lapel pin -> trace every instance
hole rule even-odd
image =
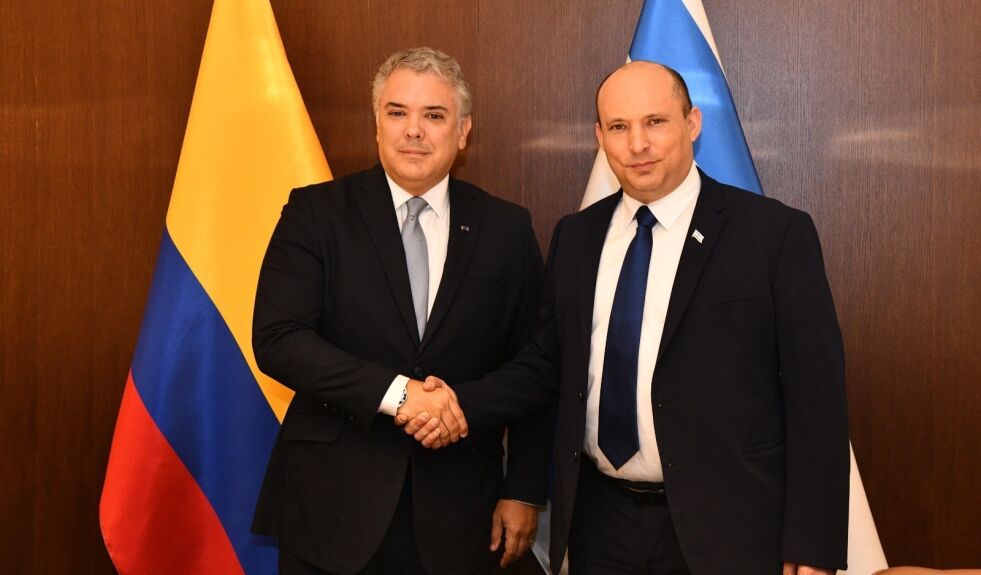
[[[699,242],[700,244],[703,243],[704,237],[702,233],[700,233],[697,229],[693,232],[692,236],[695,240]]]
[[[462,225],[461,224],[460,229],[462,232],[468,232],[470,231],[470,227],[466,225]]]

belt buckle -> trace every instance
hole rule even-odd
[[[647,505],[662,505],[666,504],[666,497],[664,488],[655,488],[657,489],[637,487],[623,483],[618,484],[624,491],[628,498],[638,504]]]

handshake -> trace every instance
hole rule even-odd
[[[406,389],[406,399],[398,409],[394,418],[395,425],[402,427],[406,434],[412,435],[422,446],[431,449],[438,449],[456,442],[468,434],[468,425],[455,393],[442,379],[430,375],[425,381],[409,380]]]

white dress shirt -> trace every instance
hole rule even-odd
[[[425,236],[428,254],[429,280],[427,311],[427,318],[431,312],[440,283],[447,253],[450,225],[450,204],[448,192],[448,175],[421,196],[429,204],[419,215],[419,223]],[[378,412],[394,416],[398,407],[409,378],[400,374],[395,378],[381,401]],[[413,196],[395,183],[386,173],[399,226],[401,231],[408,213],[407,201]]]
[[[601,255],[595,289],[587,383],[588,389],[585,435],[583,449],[595,462],[600,471],[611,476],[634,481],[663,482],[663,473],[655,436],[651,390],[657,356],[672,288],[700,188],[700,178],[694,162],[688,175],[678,188],[659,200],[647,205],[658,221],[652,231],[652,254],[648,274],[640,340],[640,350],[637,374],[637,416],[640,450],[618,470],[613,467],[598,446],[599,403],[606,343],[614,297],[625,254],[637,231],[636,212],[643,204],[624,193],[612,216]]]

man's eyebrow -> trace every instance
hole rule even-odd
[[[659,112],[655,112],[647,114],[642,118],[645,120],[656,118],[663,118],[667,116],[666,114]],[[617,122],[624,122],[628,121],[621,117],[614,117],[601,122],[604,125],[608,125]]]
[[[441,105],[430,105],[423,108],[427,111],[443,111],[448,113],[449,109],[445,106]],[[391,101],[393,102],[388,102],[383,106],[386,108],[394,108],[405,109],[408,107],[402,103]]]

